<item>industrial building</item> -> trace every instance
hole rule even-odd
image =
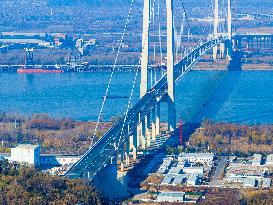
[[[271,155],[267,155],[266,161],[266,165],[272,165],[273,167],[273,154],[269,154]]]
[[[183,202],[185,199],[185,193],[183,192],[160,192],[157,196],[155,201],[158,202],[172,202],[170,203],[179,202]]]
[[[77,162],[81,157],[82,156],[58,155],[41,155],[40,152],[40,145],[22,144],[14,148],[11,148],[11,155],[9,156],[0,156],[0,160],[2,159],[6,159],[9,161],[15,162],[24,163],[38,167],[44,170],[49,169],[53,167],[59,167],[70,166]]]
[[[271,180],[272,179],[268,178],[268,174],[270,174],[270,170],[271,170],[270,166],[272,166],[272,155],[268,155],[265,164],[262,163],[262,155],[258,154],[254,154],[250,162],[247,162],[243,161],[242,163],[238,163],[232,162],[227,169],[227,172],[224,181],[228,183],[235,183],[240,184],[245,188],[249,187],[251,188],[255,188],[259,187],[268,188],[271,186]]]
[[[213,163],[214,156],[213,154],[199,153],[192,154],[184,153],[177,156],[170,156],[163,158],[162,164],[160,166],[157,170],[157,174],[163,174],[164,176],[163,181],[162,179],[161,185],[167,185],[174,186],[182,184],[185,184],[189,186],[196,186],[201,184],[204,176],[205,171],[204,167],[206,167],[206,171],[210,171]]]
[[[40,165],[40,146],[38,145],[25,144],[21,144],[14,148],[11,148],[11,155],[10,160],[13,161],[21,163],[26,163],[30,165],[34,165],[35,167],[39,167]]]
[[[211,166],[213,162],[214,158],[214,154],[212,153],[183,153],[179,155],[178,160],[187,161],[191,163],[199,163],[209,165]]]
[[[260,154],[254,154],[253,156],[252,165],[257,166],[261,165],[262,163],[262,155]]]

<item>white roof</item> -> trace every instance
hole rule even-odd
[[[169,171],[169,173],[174,174],[179,174],[181,172],[182,168],[180,167],[172,167]]]
[[[173,175],[167,174],[169,175],[166,175],[161,183],[164,184],[170,184],[173,179],[175,176]]]
[[[264,178],[263,181],[263,187],[270,187],[271,185],[271,179],[269,178]]]
[[[214,154],[212,153],[182,153],[178,156],[180,157],[184,157],[188,158],[192,157],[199,158],[213,158],[214,156]]]
[[[253,157],[254,157],[253,160],[258,160],[259,162],[262,158],[262,155],[260,154],[254,154]]]
[[[183,192],[161,192],[157,195],[159,196],[163,196],[178,197],[182,197],[186,194]]]
[[[266,164],[273,164],[273,154],[269,154],[271,155],[267,155]]]
[[[173,185],[177,185],[182,183],[183,179],[186,178],[186,175],[177,175],[172,183]]]
[[[243,185],[246,186],[255,187],[256,181],[256,179],[254,178],[244,178],[244,182]]]
[[[188,173],[188,172],[193,173],[203,173],[204,172],[204,168],[202,167],[184,167],[183,170],[183,172]]]
[[[200,176],[197,174],[191,174],[188,176],[188,180],[195,180]]]
[[[21,144],[15,147],[17,150],[17,148],[24,149],[35,149],[41,147],[39,145],[25,144]]]

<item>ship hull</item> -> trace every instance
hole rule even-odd
[[[25,73],[29,74],[36,73],[62,73],[65,71],[61,70],[57,70],[41,69],[31,69],[33,68],[29,69],[21,68],[17,70],[17,73]]]

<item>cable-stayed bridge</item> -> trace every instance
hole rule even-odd
[[[265,40],[272,43],[272,35],[266,34],[232,34],[232,17],[231,0],[227,0],[227,31],[220,31],[219,16],[219,4],[218,0],[214,0],[214,26],[213,33],[209,35],[206,42],[201,41],[194,47],[187,49],[183,57],[175,64],[174,55],[175,57],[175,35],[173,11],[173,0],[166,0],[167,42],[167,72],[150,88],[148,88],[148,72],[149,50],[149,34],[153,8],[151,6],[155,0],[144,0],[143,17],[143,25],[142,46],[141,69],[140,99],[135,105],[131,106],[131,100],[135,85],[136,79],[134,81],[130,99],[128,103],[127,109],[123,117],[98,141],[83,155],[81,159],[68,170],[65,176],[72,178],[84,178],[93,180],[110,166],[115,167],[111,172],[114,176],[117,169],[117,163],[120,162],[121,171],[124,171],[124,166],[128,166],[132,157],[135,161],[138,157],[138,149],[144,150],[150,146],[153,141],[160,135],[160,104],[164,102],[168,104],[168,128],[171,133],[176,127],[175,89],[175,84],[178,83],[180,78],[187,73],[200,58],[206,53],[212,50],[214,60],[218,58],[218,53],[220,53],[220,57],[224,58],[228,60],[232,60],[233,51],[240,49],[241,45],[243,39],[252,39]],[[100,112],[101,115],[104,106],[112,79],[112,73]],[[182,43],[181,40],[177,43]],[[108,176],[102,176],[107,178]]]
[[[67,173],[66,175],[73,178],[79,178],[84,174],[88,174],[85,176],[91,179],[96,175],[97,171],[101,169],[107,165],[107,163],[116,152],[116,147],[120,144],[124,144],[130,135],[137,135],[137,127],[139,123],[144,121],[146,116],[148,116],[153,110],[156,105],[161,102],[168,93],[167,78],[167,74],[165,74],[152,89],[151,89],[128,111],[127,116],[123,116],[93,147],[85,153],[81,160],[76,163]],[[227,41],[227,37],[220,37],[217,39],[213,39],[199,46],[194,49],[177,64],[174,68],[174,79],[177,80],[184,74],[189,71],[196,61],[204,54],[213,47],[219,43]]]

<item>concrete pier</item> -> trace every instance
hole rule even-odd
[[[127,197],[129,195],[127,191],[127,177],[126,173],[120,172],[117,171],[117,165],[118,164],[115,163],[108,165],[102,170],[97,174],[93,181],[96,187],[103,195],[105,197],[108,199],[114,199]],[[116,163],[116,160],[112,161],[114,162],[115,161]]]

